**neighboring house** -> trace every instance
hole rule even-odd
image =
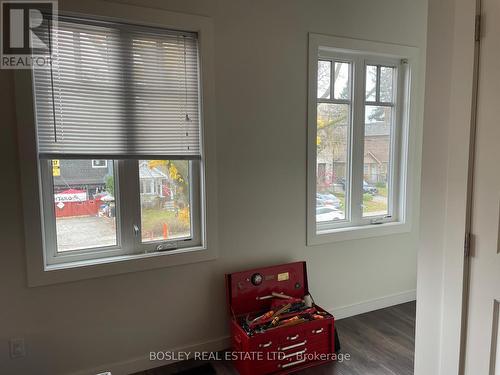
[[[86,191],[88,199],[92,199],[97,194],[105,191],[107,176],[111,175],[112,171],[112,166],[107,164],[107,160],[73,160],[61,159],[59,162],[59,170],[54,175],[54,195],[70,189]]]
[[[367,183],[383,183],[387,182],[388,166],[390,158],[390,124],[386,122],[374,122],[365,124],[364,172],[364,178]],[[318,183],[328,186],[333,182],[339,184],[346,178],[346,156],[348,155],[346,147],[347,133],[348,126],[342,125],[337,125],[327,131],[333,132],[329,134],[330,144],[325,146],[318,154],[317,165]]]
[[[391,142],[390,131],[390,124],[385,122],[376,122],[365,125],[365,141],[364,164],[364,179],[369,183],[386,183],[388,176],[388,167],[390,160],[390,146]]]
[[[141,194],[146,195],[171,198],[171,191],[168,186],[169,178],[167,174],[162,171],[157,167],[149,168],[147,161],[141,161],[139,165],[140,191]]]
[[[58,194],[71,189],[86,191],[88,199],[92,199],[97,194],[104,192],[106,188],[106,181],[112,174],[112,166],[108,164],[107,160],[69,160],[61,159],[59,162],[59,171],[54,177],[54,194]],[[171,193],[168,182],[170,177],[158,167],[149,168],[147,161],[141,161],[139,166],[140,188],[141,194],[162,197],[166,197],[170,198]]]

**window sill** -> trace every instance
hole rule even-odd
[[[217,258],[215,251],[207,248],[199,247],[194,247],[162,252],[156,252],[113,257],[51,265],[46,265],[43,270],[31,270],[28,275],[28,283],[29,287],[48,285],[121,274],[155,269],[186,264],[213,260]]]
[[[313,232],[308,234],[307,245],[310,246],[320,245],[329,243],[353,240],[376,237],[385,236],[402,233],[406,233],[411,231],[411,225],[407,222],[392,222],[388,223],[361,226],[340,228],[336,229],[326,230],[317,233],[314,227]]]

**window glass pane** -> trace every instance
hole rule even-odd
[[[380,67],[380,102],[393,102],[393,78],[394,68],[388,67]]]
[[[335,82],[334,87],[334,99],[350,99],[350,63],[345,63],[335,62],[334,78]]]
[[[114,179],[113,161],[109,160],[104,163],[100,160],[99,167],[95,168],[92,160],[72,160],[62,159],[60,160],[52,160],[52,169],[54,192],[54,205],[56,221],[57,248],[58,252],[117,245],[115,188]]]
[[[317,97],[323,99],[330,99],[331,93],[331,61],[318,60],[318,76],[317,93]]]
[[[349,178],[347,172],[349,169],[348,165],[349,159],[348,155],[349,149],[350,117],[350,106],[346,104],[341,104],[319,103],[317,109],[317,187],[316,204],[317,208],[316,217],[316,222],[323,222],[341,220],[346,219],[346,207]]]
[[[186,160],[139,160],[139,178],[141,210],[141,233],[143,242],[159,241],[191,237],[190,186],[190,162]]]
[[[366,68],[366,94],[365,96],[367,101],[376,101],[376,96],[377,74],[377,66],[367,65]]]
[[[392,107],[372,106],[367,105],[365,111],[365,128],[364,161],[363,202],[363,216],[383,216],[388,215],[389,180],[391,172],[391,146],[392,124]]]

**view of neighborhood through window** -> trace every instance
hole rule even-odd
[[[350,169],[349,148],[351,128],[351,64],[344,62],[335,62],[319,60],[318,65],[318,94],[317,117],[317,183],[316,206],[316,222],[325,222],[346,219],[349,201],[346,197],[349,191],[349,182],[348,173]]]
[[[349,179],[346,179],[349,161],[348,154],[348,150],[350,127],[350,109],[348,104],[341,104],[319,103],[317,109],[317,122],[318,126],[317,151],[317,161],[318,165],[317,174],[317,194],[316,198],[317,212],[317,222],[337,220],[342,220],[346,218],[346,202],[345,198]],[[332,208],[327,212],[324,208],[325,206]]]
[[[116,195],[113,161],[103,161],[62,159],[52,161],[52,169],[54,192],[54,207],[56,220],[57,252],[117,246]],[[190,162],[185,160],[139,160],[139,183],[141,210],[141,230],[143,242],[159,241],[191,237],[190,190]]]
[[[54,209],[56,220],[57,252],[64,252],[92,248],[112,246],[117,246],[116,210],[113,161],[100,162],[100,166],[106,163],[106,167],[95,168],[94,160],[76,160],[63,159],[59,160],[52,160],[52,169],[54,196]]]
[[[352,85],[352,63],[341,61],[319,59],[318,64],[317,105],[317,136],[316,143],[317,151],[316,182],[316,223],[349,220],[350,191],[351,151],[352,118],[351,114],[353,102]],[[395,68],[379,65],[365,65],[365,93],[360,98],[365,101],[365,109],[363,157],[362,217],[377,217],[390,215],[389,203],[391,171],[393,126]],[[351,166],[357,170],[361,166]],[[354,206],[354,210],[360,209]]]
[[[366,88],[364,142],[364,168],[363,197],[363,217],[389,215],[388,199],[392,165],[391,164],[392,157],[391,153],[393,114],[394,103],[393,94],[394,68],[381,66],[370,65],[366,66]]]
[[[141,214],[141,227],[142,241],[146,242],[186,238],[191,238],[190,189],[190,162],[186,160],[139,160],[139,167]]]

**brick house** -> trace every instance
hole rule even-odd
[[[364,180],[371,184],[387,182],[388,167],[390,156],[390,123],[379,121],[365,124],[364,174]],[[344,181],[346,174],[346,165],[347,147],[346,143],[348,126],[344,124],[340,124],[328,129],[322,129],[325,136],[327,131],[331,143],[318,152],[317,167],[318,185],[324,184],[325,188],[333,183],[340,184]]]

